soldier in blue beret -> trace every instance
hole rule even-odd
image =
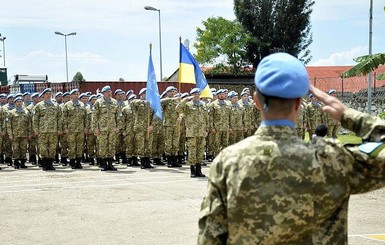
[[[349,199],[351,195],[368,192],[385,186],[385,151],[384,136],[385,121],[347,107],[339,100],[310,85],[306,69],[300,60],[286,53],[276,53],[266,57],[259,63],[255,77],[256,92],[254,97],[257,107],[261,112],[263,121],[255,134],[227,148],[220,153],[211,165],[207,195],[203,200],[199,222],[198,244],[247,244],[251,241],[260,244],[347,244],[347,220]],[[303,97],[308,93],[309,89],[324,105],[323,110],[336,121],[340,121],[342,126],[356,133],[365,143],[358,145],[344,145],[322,138],[317,138],[310,144],[306,143],[296,135],[295,125]]]

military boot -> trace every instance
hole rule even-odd
[[[26,169],[28,167],[24,164],[26,163],[26,159],[20,159],[20,168]]]
[[[132,166],[133,162],[133,158],[131,157],[127,159],[127,167],[130,166]]]
[[[114,167],[113,162],[113,158],[111,157],[107,159],[108,164],[107,168],[109,169],[107,170],[116,171],[118,170]]]
[[[32,165],[37,165],[36,155],[30,155],[29,160],[30,163],[32,163]]]
[[[198,164],[197,162],[196,167],[196,177],[206,177],[201,171],[201,164]]]
[[[166,156],[167,162],[167,167],[172,168],[173,167],[172,160],[172,156],[170,155],[168,156]]]
[[[88,159],[91,161],[89,161],[89,165],[93,166],[94,164],[95,166],[95,159],[93,157]]]
[[[47,170],[56,170],[53,165],[54,159],[52,158],[48,158],[47,161]]]
[[[0,153],[0,163],[3,164],[5,159],[4,158],[4,153]]]
[[[180,165],[184,164],[184,156],[182,155],[178,155],[177,158],[177,163]]]
[[[122,163],[124,164],[128,164],[128,160],[125,153],[122,153]]]
[[[178,163],[177,156],[174,155],[173,154],[171,159],[173,160],[171,160],[173,168],[174,167],[182,167],[182,165]]]
[[[138,158],[135,156],[133,157],[132,158],[132,166],[141,166],[138,162]]]
[[[59,160],[59,155],[58,152],[55,156],[55,162],[57,163],[61,162]]]
[[[5,163],[7,163],[7,166],[12,166],[13,165],[12,162],[12,158],[6,157],[5,159]]]
[[[100,165],[101,171],[107,171],[108,170],[107,165],[107,159],[105,158],[100,158]]]
[[[68,162],[67,158],[65,157],[61,157],[60,163],[61,161],[62,165],[63,166],[67,166]]]
[[[47,165],[47,159],[43,158],[44,159],[39,159],[40,164],[39,164],[42,168],[43,171],[47,171],[48,170]]]
[[[76,169],[83,169],[82,165],[81,164],[81,159],[83,158],[77,158],[76,161]]]
[[[145,159],[146,158],[142,157],[140,159],[141,164],[140,162],[141,169],[145,169],[146,168],[146,164]]]
[[[154,158],[153,161],[155,165],[165,165],[161,160],[160,158]]]
[[[20,169],[20,163],[19,159],[15,159],[13,165],[14,163],[14,169]]]
[[[190,165],[190,178],[196,178],[196,166],[194,165]]]
[[[151,163],[150,157],[145,157],[145,162],[146,168],[151,168],[149,169],[154,168]]]
[[[74,159],[70,159],[69,166],[70,164],[71,169],[76,169],[76,160]]]

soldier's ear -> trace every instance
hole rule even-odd
[[[255,106],[258,110],[262,110],[262,106],[260,104],[258,100],[257,94],[256,90],[253,94],[253,98],[255,105]]]
[[[298,98],[296,99],[295,100],[295,111],[299,111],[301,106],[302,100],[302,98]]]

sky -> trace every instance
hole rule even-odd
[[[192,43],[196,40],[196,27],[202,27],[202,22],[210,17],[220,16],[231,20],[235,19],[232,0],[103,0],[14,0],[1,2],[0,33],[5,38],[5,65],[8,69],[8,78],[16,74],[35,74],[48,75],[49,82],[66,82],[65,37],[53,34],[57,31],[66,34],[76,31],[76,35],[67,37],[68,71],[70,81],[79,70],[87,81],[118,81],[120,77],[127,81],[146,81],[149,52],[149,44],[152,43],[152,53],[157,79],[160,79],[159,19],[158,11],[145,11],[143,6],[152,6],[160,10],[162,45],[162,67],[163,77],[168,77],[178,68],[179,56],[179,37],[190,42],[190,52],[195,53]],[[309,65],[316,66],[353,65],[355,57],[368,54],[369,38],[369,1],[359,0],[342,1],[338,0],[316,0],[311,18],[313,41],[310,47],[312,59]],[[385,52],[385,27],[384,0],[374,0],[373,21],[373,53]],[[4,66],[4,57],[0,57],[0,67]],[[0,42],[0,50],[4,49]]]

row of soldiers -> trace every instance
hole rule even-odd
[[[189,152],[187,162],[192,166],[200,168],[204,155],[209,160],[216,156],[224,147],[233,144],[254,133],[260,121],[258,112],[251,98],[249,89],[245,88],[240,94],[225,89],[211,90],[214,98],[200,98],[200,91],[193,90],[189,93],[179,94],[175,87],[170,86],[160,95],[163,114],[162,119],[158,118],[151,109],[146,99],[146,89],[141,89],[137,97],[132,90],[125,92],[118,88],[114,93],[114,100],[110,86],[104,86],[99,95],[93,95],[89,92],[80,94],[78,89],[63,93],[56,93],[53,100],[52,91],[48,87],[42,93],[9,95],[0,94],[2,138],[6,162],[11,166],[13,160],[15,168],[25,168],[26,155],[28,151],[30,163],[37,164],[39,159],[43,170],[54,170],[53,161],[61,162],[65,167],[68,163],[73,169],[82,168],[81,161],[99,165],[102,170],[116,170],[112,163],[114,159],[131,166],[140,166],[144,168],[152,168],[151,158],[156,165],[163,165],[162,156],[166,159],[168,167],[179,167],[184,163],[185,153]],[[315,101],[303,104],[303,112],[301,118],[303,127],[298,127],[298,136],[303,137],[305,128],[312,134],[322,116],[320,104]],[[193,168],[191,176],[196,175],[196,168]],[[192,144],[196,137],[200,137],[198,141]],[[197,175],[204,175],[200,171]],[[190,113],[196,116],[189,117]],[[199,116],[197,111],[203,115]]]
[[[318,125],[324,125],[328,128],[328,132],[327,137],[336,139],[338,131],[341,125],[325,114],[322,110],[323,106],[312,93],[308,96],[308,100],[303,100],[301,105],[301,109],[298,117],[298,121],[296,126],[297,134],[300,138],[305,139],[305,133],[309,133],[308,134],[310,140],[313,136]],[[332,89],[328,91],[328,95],[336,96],[336,89]]]

